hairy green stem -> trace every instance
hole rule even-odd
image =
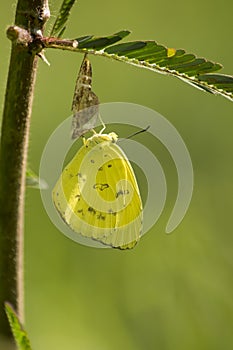
[[[37,36],[42,35],[43,26],[49,15],[48,5],[46,0],[19,0],[17,5],[15,23],[17,29],[14,33],[14,26],[8,32],[8,36],[12,41],[12,47],[5,99],[2,124],[0,151],[0,335],[6,339],[12,344],[12,337],[8,322],[4,310],[4,302],[7,301],[11,303],[17,312],[21,322],[24,321],[23,273],[23,243],[24,239],[23,230],[25,178],[28,143],[31,111],[35,80],[38,58],[36,49],[33,50],[33,41]],[[15,347],[11,344],[10,350]]]

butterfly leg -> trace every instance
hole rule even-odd
[[[103,121],[99,113],[99,117],[98,115],[100,122],[101,122],[103,127],[100,131],[100,134],[104,133],[103,132],[106,128],[106,126]]]

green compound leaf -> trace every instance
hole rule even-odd
[[[152,71],[173,76],[195,87],[213,94],[219,94],[233,102],[233,76],[229,75],[219,74],[214,73],[222,68],[222,65],[203,58],[196,57],[194,54],[188,53],[181,49],[168,48],[154,41],[138,41],[115,44],[131,32],[127,30],[123,30],[110,36],[98,37],[91,35],[81,37],[74,40],[56,40],[56,38],[49,39],[43,44],[48,48],[53,48],[91,54],[105,57],[140,67],[148,69]]]
[[[27,169],[26,174],[26,186],[29,187],[37,189],[47,189],[48,187],[47,183],[42,179],[39,178],[31,169]]]
[[[5,303],[5,309],[7,316],[14,338],[19,350],[32,350],[26,331],[23,328],[20,322],[16,313],[13,309],[11,305],[9,303]]]
[[[125,33],[129,34],[129,31],[122,31],[111,36],[102,38],[97,38],[92,36],[88,36],[76,39],[79,44],[76,51],[83,51],[91,54],[103,56],[157,72],[174,76],[202,90],[215,94],[219,94],[233,101],[233,76],[220,74],[211,74],[223,68],[221,64],[210,61],[204,58],[198,58],[193,54],[187,53],[182,49],[168,48],[153,41],[138,41],[123,43],[112,45],[112,40],[118,37],[118,41],[122,39],[121,33]]]
[[[78,48],[80,49],[84,48],[85,49],[89,48],[92,49],[97,49],[99,50],[115,43],[121,40],[127,36],[131,33],[129,30],[123,30],[121,31],[116,33],[112,35],[105,37],[95,37],[92,35],[86,36],[76,39],[78,42]]]
[[[55,21],[54,25],[50,34],[50,36],[54,36],[61,37],[64,32],[66,28],[65,25],[69,17],[71,9],[74,4],[76,0],[64,0],[62,4],[57,17]]]

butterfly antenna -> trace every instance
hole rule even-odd
[[[98,114],[98,117],[102,125],[102,128],[98,134],[102,134],[103,132],[106,128],[106,126],[103,121],[101,117],[100,118],[100,114]],[[92,129],[90,130],[94,133],[92,134],[96,134],[98,133],[94,130],[96,129]]]
[[[100,131],[100,133],[101,135],[106,128],[106,126],[103,121],[100,115],[100,113],[98,116],[101,123],[103,127],[102,128]]]
[[[147,127],[136,132],[135,132],[127,137],[123,139],[129,139],[139,134],[147,131],[150,127],[150,125],[148,126]]]

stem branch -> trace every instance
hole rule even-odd
[[[10,344],[13,344],[11,332],[4,310],[4,302],[9,301],[17,312],[20,320],[23,324],[24,318],[23,277],[23,262],[24,258],[23,249],[24,238],[23,233],[24,209],[25,176],[31,111],[38,58],[35,52],[32,51],[30,46],[25,44],[26,38],[23,44],[12,36],[12,46],[9,70],[6,91],[3,115],[0,148],[0,286],[0,336],[4,337]],[[44,25],[49,13],[47,0],[18,0],[15,21],[16,28],[22,28],[23,39],[28,37],[24,35],[27,30],[29,40],[34,37],[41,35]],[[14,349],[14,345],[11,345],[10,349]]]

